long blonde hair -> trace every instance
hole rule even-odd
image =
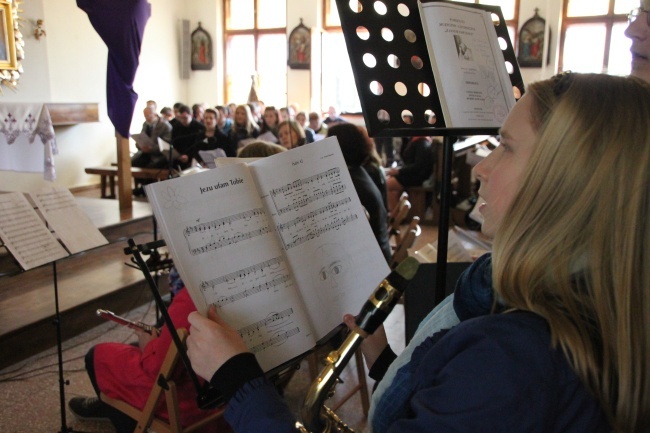
[[[650,86],[637,79],[590,74],[586,75],[570,74],[531,85],[527,92],[534,98],[533,123],[538,132],[535,148],[519,191],[495,235],[493,259],[493,281],[495,289],[508,306],[538,313],[548,321],[554,346],[560,346],[578,375],[599,399],[616,432],[650,432]]]

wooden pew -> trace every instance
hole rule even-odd
[[[91,167],[85,168],[86,174],[100,175],[101,193],[101,198],[117,198],[115,188],[116,184],[115,180],[117,176],[118,168],[115,166],[103,166],[101,167]],[[131,167],[131,174],[134,179],[149,179],[158,181],[167,179],[169,174],[168,169]]]

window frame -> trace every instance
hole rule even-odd
[[[253,0],[254,8],[254,27],[251,29],[229,29],[228,22],[230,15],[230,11],[231,3],[237,0],[223,0],[223,51],[224,55],[223,68],[223,85],[224,103],[228,103],[233,102],[229,93],[227,74],[227,53],[228,41],[231,36],[252,35],[254,39],[254,43],[255,57],[254,61],[255,65],[255,70],[258,71],[258,53],[260,36],[275,34],[283,34],[287,39],[287,27],[285,22],[285,27],[267,28],[259,28],[258,17],[258,0]]]
[[[587,24],[605,24],[606,31],[605,38],[605,45],[603,55],[603,62],[601,71],[609,71],[609,60],[613,26],[621,22],[626,23],[628,14],[615,14],[614,9],[616,0],[609,0],[608,14],[604,15],[581,16],[575,17],[567,17],[568,6],[569,0],[563,0],[562,5],[562,10],[560,40],[558,64],[558,73],[564,71],[563,64],[563,59],[566,34],[567,28],[572,25]]]

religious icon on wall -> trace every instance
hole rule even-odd
[[[302,17],[298,26],[292,30],[289,37],[288,62],[288,67],[295,69],[310,69],[311,59],[311,33],[308,27],[304,26]]]
[[[213,59],[212,40],[210,36],[201,26],[201,22],[199,22],[197,29],[192,32],[191,37],[191,70],[211,70],[213,66]]]
[[[538,15],[539,8],[535,8],[535,14],[532,18],[525,22],[520,31],[519,38],[518,54],[517,59],[520,67],[541,67],[545,40],[545,20]],[[548,40],[550,45],[551,32],[549,27],[549,36]],[[548,52],[547,65],[550,60],[550,51]]]

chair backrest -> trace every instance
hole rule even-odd
[[[395,269],[399,263],[407,257],[408,257],[408,249],[412,247],[417,239],[421,233],[421,228],[416,224],[414,228],[408,230],[404,236],[401,241],[397,246],[389,262],[390,269]]]

